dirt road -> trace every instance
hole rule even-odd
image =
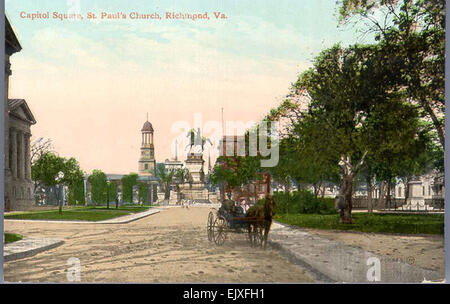
[[[209,243],[206,234],[206,221],[210,209],[206,207],[185,208],[171,208],[146,218],[127,224],[110,225],[98,224],[46,223],[34,223],[5,220],[5,231],[19,233],[27,237],[42,237],[61,238],[66,241],[62,246],[25,259],[8,262],[4,265],[5,282],[67,282],[67,261],[73,256],[81,261],[81,282],[211,282],[215,283],[234,282],[313,282],[312,278],[300,267],[292,264],[276,250],[269,247],[266,250],[251,248],[243,234],[232,234],[223,246],[219,247]]]

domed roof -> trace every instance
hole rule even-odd
[[[143,132],[152,132],[154,131],[152,125],[149,121],[146,121],[143,126],[141,130]]]

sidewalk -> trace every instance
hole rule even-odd
[[[150,210],[143,212],[136,213],[127,215],[122,217],[119,217],[108,220],[96,222],[96,223],[105,224],[123,224],[132,222],[143,218],[160,212],[162,210],[155,208],[151,208]]]
[[[293,227],[273,222],[270,237],[270,241],[273,246],[279,248],[282,252],[288,256],[291,261],[307,269],[314,278],[321,282],[347,282],[351,283],[358,282],[368,282],[368,275],[370,277],[378,259],[380,262],[380,282],[396,282],[401,283],[412,282],[419,283],[425,280],[429,281],[444,280],[435,271],[423,269],[415,266],[413,258],[408,258],[404,261],[377,255],[363,249],[346,245],[339,242],[323,238],[304,231],[300,228]]]
[[[4,261],[6,262],[24,258],[32,256],[36,254],[62,245],[64,241],[60,239],[42,238],[25,238],[15,242],[9,243],[4,245]]]
[[[5,221],[13,221],[30,222],[37,223],[35,222],[47,223],[82,224],[124,224],[132,222],[154,214],[158,213],[162,210],[154,207],[149,210],[144,212],[135,213],[103,221],[84,221],[54,220],[32,220],[10,219],[5,219]]]

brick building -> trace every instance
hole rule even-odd
[[[220,187],[220,200],[223,201],[231,194],[231,200],[238,201],[245,199],[249,205],[252,205],[272,192],[271,185],[272,179],[270,173],[259,173],[261,179],[256,179],[241,187],[233,188],[225,184]],[[244,136],[224,136],[220,143],[219,148],[222,156],[245,156],[247,149]]]

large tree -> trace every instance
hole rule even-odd
[[[129,173],[131,174],[125,175],[123,176],[121,180],[122,184],[122,193],[123,201],[133,203],[133,187],[137,185],[138,185],[138,174],[134,173]]]
[[[357,26],[366,32],[373,32],[383,55],[383,60],[380,65],[389,76],[389,82],[391,89],[406,92],[409,102],[420,107],[424,114],[432,123],[436,131],[442,150],[445,146],[445,127],[444,123],[445,103],[445,26],[446,0],[440,0],[427,1],[423,0],[379,0],[375,1],[361,0],[340,0],[340,14],[342,23],[356,22]]]
[[[94,169],[92,173],[88,178],[88,182],[90,183],[91,187],[92,203],[97,204],[107,203],[108,182],[107,181],[106,175],[103,171],[96,169]]]
[[[139,201],[143,203],[144,204],[149,203],[151,203],[147,201],[148,199],[148,193],[147,184],[143,182],[140,182],[138,183],[139,187]]]
[[[189,177],[189,170],[186,168],[180,168],[176,170],[174,175],[174,179],[176,183],[176,186],[178,194],[178,199],[181,198],[181,188],[182,186]]]
[[[83,179],[83,172],[80,168],[78,163],[74,158],[66,159],[52,152],[47,152],[41,153],[39,158],[32,163],[32,179],[43,185],[47,188],[46,194],[48,194],[49,187],[57,187],[56,196],[59,206],[59,212],[62,213],[62,203],[64,198],[60,197],[60,188],[66,184],[69,188],[69,192],[70,194],[70,189],[76,187]]]
[[[260,157],[254,156],[238,156],[220,156],[210,176],[210,179],[213,184],[221,187],[224,192],[230,193],[234,190],[240,191],[242,186],[246,185],[250,182],[260,179],[262,177],[257,173],[261,173]]]
[[[109,203],[113,200],[116,204],[116,210],[118,207],[118,186],[116,181],[108,181],[107,184],[107,207],[109,210]]]
[[[170,184],[171,184],[176,173],[174,170],[169,170],[167,173],[167,171],[164,164],[162,163],[157,165],[157,175],[159,178],[163,189],[165,194],[165,200],[169,200],[170,198]]]
[[[313,68],[302,74],[295,85],[298,90],[306,91],[311,99],[308,111],[309,118],[312,130],[316,135],[309,138],[305,143],[311,145],[316,152],[318,159],[339,159],[338,163],[341,169],[341,186],[342,208],[341,219],[343,223],[352,223],[352,197],[355,177],[366,164],[368,159],[376,160],[379,168],[382,164],[387,181],[396,174],[391,170],[398,159],[402,159],[417,143],[416,137],[426,134],[421,131],[418,124],[420,118],[416,108],[407,102],[407,93],[403,91],[393,90],[389,78],[382,65],[384,61],[380,57],[383,53],[378,45],[357,45],[346,48],[337,45],[332,48],[324,51],[317,57]]]
[[[64,162],[64,170],[63,170],[65,177],[64,182],[68,187],[68,198],[69,202],[73,202],[77,204],[80,203],[85,203],[84,186],[84,174],[79,165],[78,161],[74,158],[70,158]]]
[[[85,204],[86,202],[85,197],[85,193],[84,180],[82,179],[78,181],[69,186],[68,193],[68,203],[77,205],[80,204]]]

